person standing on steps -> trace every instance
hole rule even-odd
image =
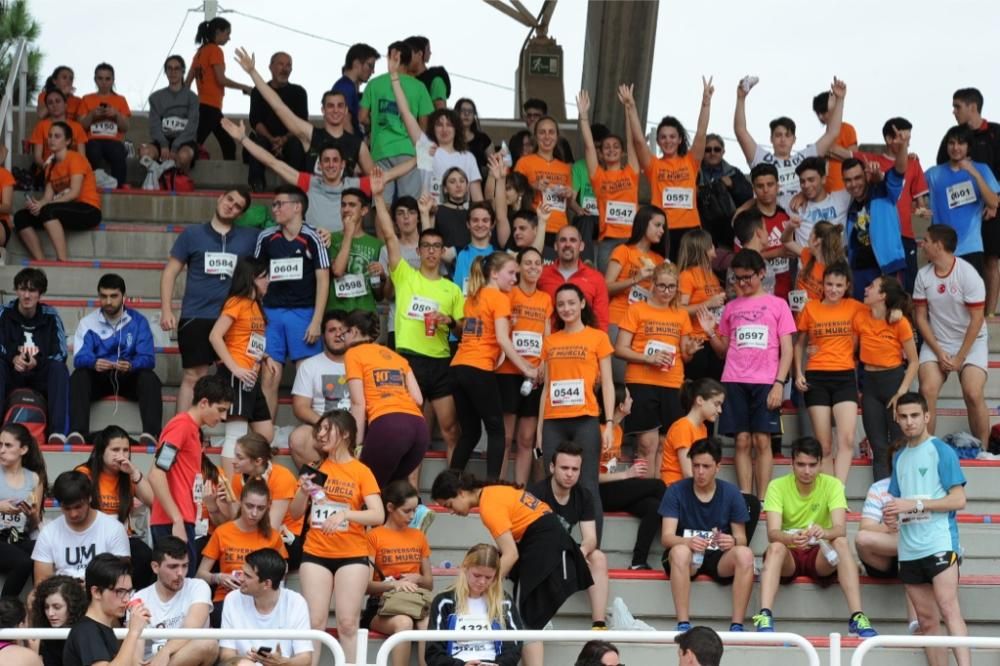
[[[177,341],[180,351],[183,374],[177,397],[176,413],[182,413],[191,406],[193,386],[202,377],[206,376],[210,366],[218,360],[209,341],[209,335],[229,294],[231,281],[238,257],[253,256],[257,233],[253,228],[234,227],[234,222],[251,204],[251,194],[245,186],[237,186],[219,195],[212,219],[205,224],[187,226],[174,243],[161,277],[160,288],[161,311],[160,326],[166,332],[177,330]],[[179,320],[174,314],[173,301],[176,278],[186,266],[187,273]]]

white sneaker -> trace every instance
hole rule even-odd
[[[747,75],[742,79],[740,83],[745,93],[749,93],[752,88],[759,82],[759,77],[750,75]]]

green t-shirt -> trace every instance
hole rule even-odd
[[[435,336],[425,336],[423,313],[427,311],[436,311],[448,315],[457,321],[463,318],[465,300],[459,287],[449,279],[441,277],[434,280],[427,279],[419,270],[413,268],[405,261],[400,261],[391,274],[396,296],[395,325],[396,345],[398,351],[407,351],[433,358],[449,358],[448,327],[438,326]]]
[[[447,101],[448,97],[448,90],[444,80],[442,77],[434,77],[431,83],[430,90],[430,97],[432,101],[441,100]]]
[[[399,114],[389,74],[384,74],[371,79],[365,87],[360,106],[370,111],[371,137],[371,157],[375,161],[398,156],[415,156],[415,149]],[[429,115],[434,109],[426,86],[416,78],[406,75],[400,75],[400,81],[412,114],[417,117]]]
[[[768,486],[763,511],[782,513],[782,530],[805,529],[814,524],[829,530],[832,526],[831,512],[836,509],[848,509],[843,483],[835,477],[822,473],[817,475],[812,492],[806,497],[801,496],[797,487],[794,474],[791,473],[771,481]]]
[[[341,309],[349,312],[356,309],[371,311],[376,310],[376,302],[370,281],[368,268],[369,264],[378,261],[383,242],[367,234],[354,238],[351,243],[346,273],[340,278],[331,277],[330,291],[326,309]],[[338,232],[331,235],[331,243],[329,252],[331,267],[342,245],[344,232]]]
[[[586,210],[589,215],[598,215],[597,201],[596,196],[592,187],[588,168],[585,159],[580,159],[575,161],[571,168],[572,183],[573,189],[577,192],[578,204]]]

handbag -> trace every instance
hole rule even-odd
[[[415,620],[422,620],[428,615],[430,605],[433,600],[433,593],[423,589],[419,589],[414,592],[395,590],[384,593],[379,600],[378,616],[386,616],[405,615]]]

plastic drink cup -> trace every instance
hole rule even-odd
[[[427,312],[424,314],[425,336],[432,337],[436,335],[437,325],[437,313],[433,312]]]

